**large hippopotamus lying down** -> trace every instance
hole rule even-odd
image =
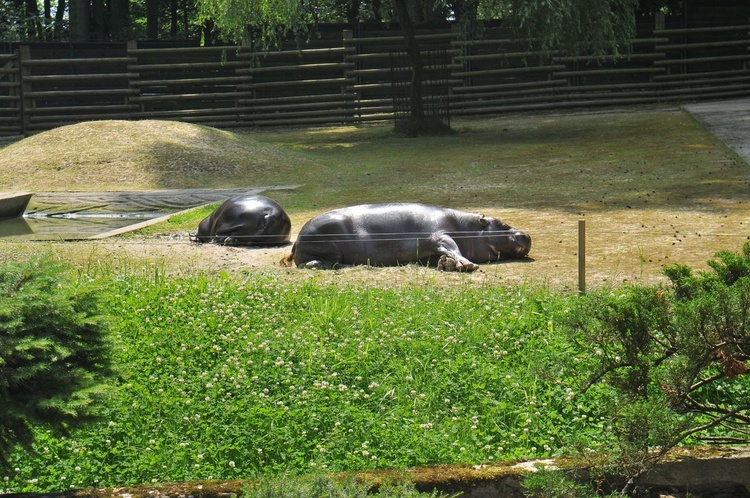
[[[471,271],[477,268],[477,262],[490,262],[502,259],[526,257],[531,247],[531,237],[497,219],[478,214],[415,203],[388,203],[353,206],[326,212],[308,221],[301,229],[290,255],[281,260],[282,264],[304,268],[331,268],[350,265],[367,264],[375,266],[390,266],[409,263],[420,263],[446,270]]]
[[[290,242],[291,221],[287,214],[277,202],[262,195],[238,195],[228,199],[207,217],[200,222],[197,232],[192,239],[197,242],[213,242],[226,245],[282,245]]]

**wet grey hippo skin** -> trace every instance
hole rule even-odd
[[[197,242],[211,242],[227,245],[281,245],[289,243],[290,238],[291,224],[289,217],[280,205],[272,199],[261,195],[239,195],[228,199],[207,217],[200,222],[197,233],[192,239]]]
[[[414,203],[389,203],[352,206],[323,213],[307,222],[302,228],[292,249],[292,254],[283,259],[282,263],[303,268],[318,268],[325,269],[351,265],[367,264],[375,266],[390,266],[409,263],[419,263],[436,266],[445,270],[471,271],[477,268],[477,264],[511,258],[524,258],[531,249],[531,238],[521,231],[513,228],[497,219],[479,214]]]

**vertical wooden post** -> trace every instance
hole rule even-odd
[[[135,40],[129,40],[126,44],[126,49],[128,60],[128,87],[130,91],[135,90],[137,94],[129,93],[127,94],[125,103],[129,106],[133,102],[132,97],[140,97],[141,92],[140,91],[141,87],[137,85],[137,81],[140,77],[140,73],[135,73],[132,67],[138,63],[137,54],[133,51],[138,48],[138,42]],[[139,107],[139,112],[144,111],[142,102]],[[128,110],[129,117],[133,109]]]
[[[20,107],[20,115],[21,133],[25,136],[29,135],[30,114],[34,104],[33,99],[29,97],[32,91],[30,77],[31,75],[31,67],[28,63],[31,58],[31,50],[29,45],[21,45],[19,48],[19,67]]]
[[[578,223],[578,285],[579,295],[582,295],[586,293],[586,271],[585,266],[586,262],[585,245],[585,220],[581,219]]]
[[[350,93],[353,97],[350,102],[348,98],[346,102],[347,108],[350,109],[351,115],[353,122],[357,122],[359,117],[356,111],[358,106],[359,96],[350,88],[356,83],[356,79],[350,74],[350,64],[352,60],[349,56],[357,51],[352,45],[352,42],[354,38],[353,30],[345,29],[342,33],[342,45],[344,49],[343,60],[345,64],[344,73],[344,82],[342,88],[342,92],[348,97]],[[356,65],[354,67],[356,70]]]

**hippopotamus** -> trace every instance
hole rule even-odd
[[[290,239],[291,223],[289,216],[277,202],[263,195],[240,195],[229,198],[225,201],[207,217],[200,222],[197,232],[192,239],[197,242],[213,242],[226,245],[283,245],[289,243]]]
[[[282,264],[303,268],[324,269],[363,264],[375,266],[391,266],[410,263],[418,263],[435,266],[442,270],[474,271],[480,262],[489,262],[510,258],[523,258],[530,252],[531,237],[495,218],[474,213],[416,203],[385,203],[360,205],[338,209],[321,214],[308,221],[301,229],[289,255],[282,259]]]

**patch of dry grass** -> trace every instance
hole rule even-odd
[[[238,186],[255,185],[255,177],[268,175],[283,165],[304,163],[305,159],[299,155],[271,144],[255,142],[248,136],[198,125],[165,121],[144,120],[140,121],[97,121],[65,126],[24,139],[4,148],[0,154],[0,184],[4,190],[56,191],[63,190],[105,191]]]
[[[193,125],[164,122],[123,123],[117,122],[85,123],[32,137],[0,150],[0,182],[15,178],[15,188],[39,190],[45,185],[58,190],[145,188],[303,184],[302,188],[272,193],[291,215],[294,234],[308,218],[331,208],[365,202],[418,201],[493,214],[533,236],[532,261],[484,265],[475,275],[448,276],[420,268],[378,269],[361,268],[320,274],[278,268],[277,262],[290,248],[254,250],[190,245],[187,235],[200,220],[154,227],[140,237],[111,242],[108,250],[96,245],[94,257],[81,245],[54,245],[56,251],[115,261],[123,254],[136,264],[163,261],[173,271],[275,271],[282,278],[393,285],[542,283],[570,292],[576,291],[578,266],[577,226],[579,218],[587,221],[587,280],[589,287],[660,282],[664,265],[680,262],[701,269],[718,249],[738,250],[750,233],[750,167],[690,116],[678,108],[651,107],[623,112],[522,116],[454,122],[457,134],[447,137],[400,138],[391,134],[390,125],[251,131],[236,134]],[[33,150],[37,166],[25,178],[9,171],[8,165],[22,161],[27,150]],[[63,169],[57,166],[57,157],[79,158]],[[116,157],[123,179],[113,178],[111,159]],[[63,141],[69,141],[66,154],[55,152]]]

